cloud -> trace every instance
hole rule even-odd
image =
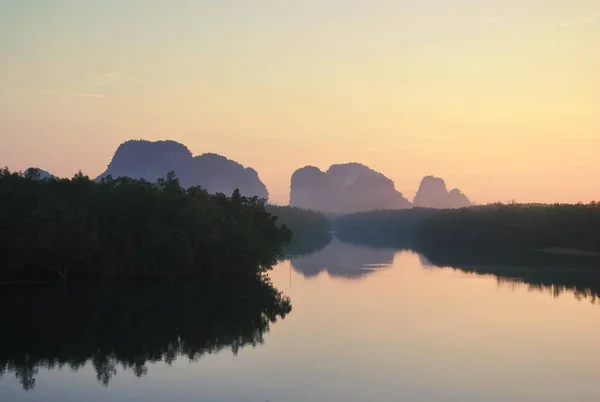
[[[106,72],[88,77],[84,84],[87,85],[92,85],[96,87],[123,86],[139,86],[143,85],[148,86],[161,86],[149,80],[148,77],[134,76],[128,75],[122,72],[115,71],[113,72]]]
[[[70,96],[74,97],[95,98],[108,98],[108,95],[103,94],[99,93],[73,92],[46,91],[39,91],[27,89],[19,89],[11,92],[14,94],[47,95],[58,96]]]
[[[542,22],[543,25],[558,28],[570,28],[578,26],[585,26],[599,24],[600,22],[600,15],[590,15],[588,16],[565,19],[560,21],[550,21]],[[518,21],[500,18],[493,16],[488,16],[482,15],[477,20],[478,24],[490,26],[509,25]]]
[[[71,96],[79,97],[98,98],[107,98],[107,96],[103,94],[89,93],[70,93]]]
[[[484,18],[480,19],[480,22],[485,25],[499,25],[503,23],[504,22],[502,19],[493,17],[488,17],[490,18]]]
[[[99,86],[103,86],[112,85],[120,82],[127,76],[121,72],[104,72],[106,73],[91,76],[89,79],[89,83],[93,85]]]
[[[577,26],[588,25],[592,25],[596,24],[600,22],[600,16],[589,16],[586,17],[575,19],[564,20],[556,23],[554,27],[563,28],[567,28]]]
[[[24,88],[20,88],[22,89],[16,89],[12,91],[11,91],[8,93],[15,94],[24,94],[31,93],[32,91],[28,89]]]
[[[105,72],[103,76],[109,78],[120,78],[125,76],[125,74],[121,72],[107,72],[106,74]]]
[[[47,91],[40,91],[39,94],[46,95],[68,96],[76,97],[95,98],[107,98],[108,96],[104,94],[96,93],[71,92],[67,92]]]

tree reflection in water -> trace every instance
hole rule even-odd
[[[529,250],[508,252],[504,250],[488,250],[477,249],[465,251],[450,249],[432,248],[421,252],[428,264],[422,264],[426,267],[449,267],[464,272],[482,275],[494,275],[502,286],[514,286],[518,284],[523,284],[533,291],[546,292],[556,298],[564,293],[571,293],[579,300],[588,300],[595,304],[600,294],[600,260],[595,256],[551,255],[539,251]]]
[[[410,242],[383,236],[360,235],[359,233],[352,236],[342,236],[343,241],[354,245],[357,251],[365,247],[372,249],[372,254],[381,249],[383,253],[392,245],[397,251],[408,250],[418,254],[421,264],[425,268],[450,268],[464,272],[479,275],[493,275],[502,286],[526,285],[528,289],[547,293],[554,297],[558,297],[564,293],[571,293],[578,300],[587,300],[595,304],[600,296],[600,260],[599,256],[549,254],[538,250],[508,250],[500,248],[476,248],[468,249],[433,247],[416,248]],[[331,251],[329,247],[323,251]]]
[[[170,364],[180,357],[197,360],[207,353],[214,353],[229,348],[235,355],[242,347],[260,345],[264,342],[263,336],[278,318],[283,319],[291,310],[291,301],[266,281],[227,284],[124,287],[114,285],[95,288],[78,288],[66,290],[47,287],[4,287],[0,293],[0,300],[4,308],[3,316],[4,328],[0,333],[0,376],[6,373],[14,373],[26,391],[35,388],[35,376],[40,368],[55,369],[66,367],[76,371],[89,363],[93,365],[99,382],[106,386],[120,369],[131,370],[138,378],[148,373],[148,363],[164,362]]]

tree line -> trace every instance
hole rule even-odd
[[[289,228],[293,233],[294,237],[303,238],[327,235],[330,230],[331,222],[325,215],[319,212],[290,206],[267,205],[265,210],[279,218],[279,222]]]
[[[342,216],[334,221],[333,226],[340,238],[367,244],[370,240],[376,243],[384,242],[403,248],[415,248],[420,251],[429,248],[478,249],[538,249],[558,247],[584,250],[596,252],[600,251],[600,203],[593,202],[588,204],[496,204],[455,209],[435,209],[417,208],[401,210],[384,210],[359,213]]]
[[[172,280],[185,278],[254,277],[263,275],[275,264],[283,246],[291,241],[291,231],[266,210],[264,200],[256,197],[244,197],[237,190],[230,196],[209,193],[200,187],[183,188],[172,172],[155,183],[139,179],[106,177],[96,182],[80,172],[71,179],[40,178],[39,171],[31,169],[24,173],[12,172],[5,168],[0,173],[0,281],[43,281],[58,280],[66,282],[74,279],[92,281],[119,280]]]
[[[284,246],[282,258],[292,255],[306,254],[314,252],[325,247],[332,240],[331,235],[331,222],[323,213],[297,207],[285,206],[267,205],[266,210],[279,218],[279,222],[287,227],[292,231],[293,235],[292,241],[288,244]]]
[[[589,204],[553,204],[549,205],[533,204],[497,204],[452,210],[441,210],[421,222],[416,229],[415,236],[419,245],[425,247],[466,248],[474,248],[539,249],[556,247],[595,251],[600,251],[600,204],[593,202]]]
[[[339,238],[345,241],[377,247],[410,248],[414,246],[416,228],[428,218],[434,215],[439,210],[426,208],[415,207],[410,209],[388,210],[378,210],[355,213],[341,216],[335,219],[332,225]]]

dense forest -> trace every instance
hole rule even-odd
[[[294,238],[301,238],[318,236],[319,237],[324,236],[329,234],[331,223],[329,219],[323,214],[319,212],[290,206],[285,206],[267,205],[265,210],[278,218],[278,222],[292,231]]]
[[[268,205],[266,206],[267,211],[278,217],[278,222],[291,230],[293,234],[292,241],[288,244],[284,246],[282,257],[287,256],[311,253],[319,250],[325,247],[331,240],[331,221],[322,213],[297,207]]]
[[[414,245],[414,234],[418,225],[438,212],[438,209],[418,208],[395,210],[377,210],[350,214],[341,216],[334,220],[332,225],[337,234],[340,239],[353,243],[381,247],[410,248]]]
[[[0,375],[15,375],[26,391],[36,387],[36,375],[39,370],[63,368],[76,371],[86,366],[92,367],[99,382],[107,387],[112,378],[122,372],[128,371],[140,378],[153,369],[149,365],[160,361],[170,364],[180,357],[195,361],[206,355],[228,348],[235,356],[241,348],[261,345],[272,323],[284,318],[291,310],[291,302],[267,281],[253,280],[244,282],[218,281],[191,284],[126,286],[119,285],[58,287],[53,285],[3,287],[0,292],[0,305],[11,307],[3,310],[3,320],[11,330],[3,331],[0,346]]]
[[[600,251],[600,203],[571,205],[563,204],[550,205],[530,204],[497,204],[456,209],[433,209],[417,208],[401,210],[383,210],[358,213],[343,216],[333,221],[333,228],[337,231],[339,238],[361,244],[379,244],[404,248],[429,249],[433,248],[492,249],[526,249],[565,248],[585,250],[595,252]]]
[[[600,203],[571,205],[565,204],[546,205],[532,204],[498,204],[451,210],[441,210],[421,222],[416,228],[415,235],[418,247],[468,248],[473,249],[481,248],[528,249],[565,248],[577,249],[595,252],[600,251]]]
[[[275,264],[283,246],[291,240],[291,231],[266,210],[264,199],[243,197],[237,190],[230,196],[209,193],[200,187],[183,188],[173,173],[155,183],[125,177],[114,179],[110,176],[94,181],[80,173],[69,179],[41,178],[35,168],[23,174],[2,169],[0,176],[0,280],[11,281],[87,280],[91,281],[122,280],[157,280],[185,278],[229,277],[259,277]]]

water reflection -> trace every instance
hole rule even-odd
[[[6,376],[0,383],[0,401],[97,401],[110,400],[247,402],[252,401],[313,401],[317,402],[408,401],[587,401],[600,400],[595,373],[599,370],[597,307],[565,296],[555,300],[540,292],[539,282],[554,289],[589,289],[596,298],[598,278],[584,276],[591,260],[566,261],[537,255],[511,256],[491,253],[460,255],[437,249],[424,254],[348,244],[336,239],[312,256],[294,257],[294,270],[286,260],[269,273],[273,284],[291,296],[295,312],[286,317],[290,305],[272,287],[233,286],[126,289],[120,288],[65,293],[50,289],[29,289],[29,294],[0,288],[4,316],[0,324],[0,365]],[[223,349],[235,352],[244,345],[257,345],[266,340],[264,347],[242,349],[239,358],[231,358],[230,353],[209,354]],[[387,266],[373,275],[361,269],[373,265]],[[273,326],[272,320],[286,315],[285,321]],[[187,365],[185,358],[200,360]],[[110,385],[102,390],[97,382]],[[135,377],[148,375],[140,382]]]
[[[284,248],[281,260],[293,257],[313,254],[327,247],[332,240],[332,236],[328,234],[322,234],[324,235],[310,236],[302,236],[300,237],[294,236],[291,243]]]
[[[36,386],[35,376],[40,368],[55,369],[66,367],[76,371],[88,364],[92,363],[98,381],[107,386],[120,369],[130,370],[139,378],[148,372],[147,363],[162,362],[169,364],[181,356],[191,360],[200,359],[205,353],[213,353],[228,348],[236,355],[242,347],[262,344],[264,335],[278,318],[284,318],[291,310],[290,300],[268,283],[258,282],[205,286],[189,285],[177,285],[173,287],[109,287],[66,291],[54,288],[2,288],[0,300],[5,308],[3,312],[4,329],[0,334],[0,377],[6,373],[13,373],[27,391]]]
[[[309,255],[295,256],[291,258],[291,264],[294,270],[306,277],[313,277],[318,275],[322,272],[326,272],[333,277],[339,277],[355,279],[363,277],[380,269],[388,267],[393,263],[395,253],[395,249],[383,248],[375,248],[368,246],[362,246],[344,242],[334,237],[329,244],[324,248]]]
[[[481,251],[459,252],[455,250],[434,249],[423,252],[424,262],[423,267],[448,267],[470,273],[495,276],[500,284],[510,286],[517,284],[525,284],[529,289],[549,293],[555,298],[566,292],[572,293],[579,300],[588,299],[594,304],[600,294],[600,261],[595,257],[560,255],[551,255],[535,251],[526,251],[515,253],[495,251]]]
[[[411,250],[415,247],[411,237],[407,236],[403,236],[395,237],[385,234],[369,232],[364,233],[362,232],[338,232],[336,237],[346,243],[380,249]]]
[[[307,277],[313,277],[324,271],[328,272],[331,276],[338,276],[350,278],[360,278],[377,269],[388,266],[393,263],[394,253],[398,251],[409,250],[417,253],[422,266],[426,268],[452,268],[464,272],[482,275],[492,275],[504,286],[524,285],[532,290],[549,293],[555,298],[566,292],[571,293],[579,300],[588,299],[594,304],[600,294],[600,261],[597,257],[544,254],[536,251],[508,252],[501,250],[469,250],[468,252],[445,249],[416,250],[404,239],[398,240],[381,237],[355,235],[351,237],[336,237],[325,247],[321,246],[320,250],[309,255],[290,259],[294,269]]]

